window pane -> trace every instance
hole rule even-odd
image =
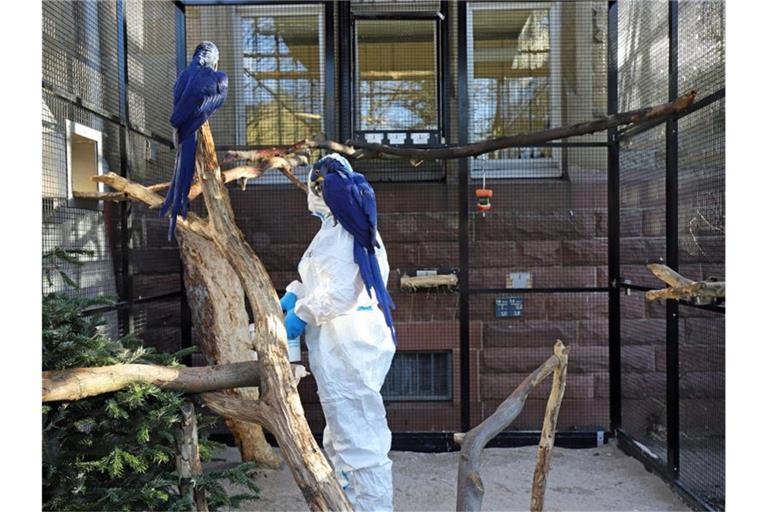
[[[437,129],[436,37],[435,32],[435,22],[430,20],[360,20],[356,22],[357,46],[357,58],[356,121],[358,130],[402,130]]]
[[[286,145],[311,136],[323,130],[322,117],[323,81],[321,71],[321,35],[320,31],[321,15],[300,15],[285,14],[247,17],[242,17],[243,35],[244,100],[246,116],[246,144],[257,145]]]
[[[548,9],[473,9],[472,14],[471,33],[472,37],[470,96],[470,136],[473,141],[521,133],[533,132],[551,128],[550,81],[550,18]],[[531,158],[551,158],[551,148],[510,148],[487,155],[488,159]]]

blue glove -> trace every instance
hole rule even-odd
[[[288,292],[280,299],[280,303],[283,313],[287,312],[293,309],[297,300],[297,296],[292,292]]]
[[[288,339],[294,339],[299,337],[304,331],[306,323],[298,317],[295,313],[293,309],[288,311],[288,312],[285,318],[285,326]]]

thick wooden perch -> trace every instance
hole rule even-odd
[[[307,424],[299,396],[294,383],[294,375],[287,357],[287,340],[277,294],[266,270],[236,224],[227,189],[223,182],[209,125],[205,123],[199,132],[196,161],[198,180],[201,184],[208,214],[208,233],[237,275],[253,314],[257,341],[255,345],[260,372],[260,399],[254,402],[253,411],[259,411],[260,423],[273,433],[299,487],[312,510],[352,510],[349,501],[335,478],[328,462],[320,450]],[[207,401],[213,410],[221,413],[215,402]],[[248,401],[226,398],[240,404]],[[236,419],[244,419],[231,415],[227,415]]]
[[[169,367],[156,365],[128,364],[89,368],[82,368],[58,371],[42,371],[42,402],[72,401],[119,390],[136,383],[151,383],[168,390],[191,393],[199,393],[233,388],[259,385],[259,375],[257,363],[253,361],[206,367]]]
[[[669,287],[664,289],[647,291],[645,294],[646,300],[673,299],[709,298],[711,299],[720,298],[725,299],[725,281],[694,281],[681,275],[664,264],[653,263],[646,266],[655,276],[669,285]]]
[[[458,277],[454,274],[445,274],[441,275],[419,276],[411,276],[403,275],[400,279],[400,285],[401,289],[410,290],[415,290],[421,288],[437,288],[443,286],[453,287],[458,285]]]
[[[287,358],[287,341],[277,294],[263,265],[237,226],[217,158],[209,126],[205,124],[199,131],[196,161],[198,182],[201,186],[208,214],[205,220],[190,213],[186,221],[178,218],[177,235],[183,238],[191,232],[203,239],[211,241],[235,272],[253,313],[256,337],[254,347],[257,353],[260,382],[260,400],[238,399],[219,393],[223,400],[247,405],[252,415],[228,416],[226,410],[208,396],[207,400],[213,410],[232,419],[259,423],[273,433],[299,487],[312,510],[351,510],[350,504],[308,427],[295,385],[294,374]],[[108,184],[120,192],[124,192],[132,199],[156,206],[162,202],[162,197],[146,188],[111,173],[94,179]]]
[[[483,449],[487,443],[507,427],[520,413],[531,390],[548,376],[559,368],[567,363],[568,348],[558,339],[555,345],[553,354],[523,381],[517,387],[500,405],[493,414],[463,436],[459,436],[461,451],[458,472],[456,511],[480,511],[484,494],[484,489],[480,473],[480,459]],[[554,423],[552,427],[554,432]]]
[[[547,477],[550,466],[552,449],[554,444],[557,420],[565,389],[565,380],[567,371],[568,355],[569,349],[559,341],[555,346],[555,354],[559,360],[559,364],[553,374],[552,386],[546,407],[544,420],[542,428],[533,480],[531,496],[531,512],[541,512],[543,508]]]

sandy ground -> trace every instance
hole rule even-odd
[[[613,443],[599,448],[576,450],[555,448],[549,477],[544,510],[553,511],[677,511],[689,509],[662,480],[646,471],[641,463],[624,454]],[[394,487],[394,503],[396,511],[446,511],[455,509],[455,493],[458,453],[437,453],[392,452]],[[491,448],[484,451],[482,466],[482,478],[486,490],[483,506],[484,511],[529,510],[530,484],[535,461],[536,446],[519,448]],[[308,509],[286,467],[276,471],[265,471],[257,478],[262,498],[244,505],[239,510],[278,511],[302,511]],[[240,458],[236,449],[230,448],[219,456],[227,461],[236,461]],[[224,460],[211,464],[227,464]]]

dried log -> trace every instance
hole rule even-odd
[[[180,430],[177,440],[177,471],[179,475],[179,488],[181,496],[188,496],[195,505],[195,510],[199,512],[208,512],[208,506],[204,491],[195,485],[194,481],[196,477],[203,474],[203,469],[199,454],[198,435],[194,405],[190,401],[185,401],[181,408],[181,423]]]
[[[590,134],[623,125],[640,123],[655,119],[661,119],[675,115],[689,106],[695,98],[695,90],[668,103],[616,114],[569,126],[549,129],[537,132],[501,137],[461,146],[422,149],[416,148],[397,147],[357,140],[349,140],[346,144],[366,153],[366,157],[379,157],[387,155],[417,161],[474,157],[504,148],[537,144],[582,135]]]
[[[552,450],[554,443],[557,419],[565,390],[569,348],[565,347],[559,339],[554,350],[559,360],[559,364],[553,375],[552,386],[546,407],[545,416],[542,428],[533,480],[531,496],[531,512],[541,512],[543,508],[547,477],[550,466]]]
[[[208,364],[222,364],[253,360],[255,356],[255,346],[248,329],[249,319],[244,306],[245,296],[238,277],[224,255],[212,241],[181,229],[177,235],[183,267],[186,294],[192,317],[192,322],[198,334],[196,342],[207,359]],[[253,461],[265,467],[278,468],[281,461],[267,441],[260,425],[242,422],[225,417],[225,422],[235,438],[243,461]],[[232,397],[254,400],[259,399],[259,390],[255,387],[241,387],[227,391]]]
[[[195,393],[247,386],[256,386],[260,383],[257,362],[251,361],[205,367],[169,367],[156,365],[128,364],[89,368],[83,368],[42,372],[42,402],[65,401],[73,401],[105,393],[114,392],[134,383],[151,383],[167,390]]]
[[[484,490],[479,471],[480,467],[480,457],[485,446],[492,439],[508,426],[520,413],[531,390],[560,366],[561,360],[557,353],[567,349],[559,339],[555,345],[555,353],[525,379],[517,387],[499,406],[494,413],[466,434],[461,441],[461,450],[458,473],[456,511],[481,511]]]
[[[454,274],[446,274],[442,275],[420,276],[411,276],[403,275],[400,279],[400,285],[401,289],[415,290],[419,288],[434,288],[442,286],[447,286],[452,287],[458,285],[458,277]]]
[[[261,399],[252,402],[223,397],[220,402],[238,404],[241,408],[245,403],[255,416],[250,417],[263,425],[274,434],[297,483],[312,510],[351,510],[350,504],[313,437],[306,421],[300,399],[294,383],[294,375],[287,358],[287,340],[277,294],[263,265],[247,242],[236,224],[227,189],[223,182],[209,125],[205,123],[198,133],[198,145],[196,159],[197,173],[208,211],[209,233],[236,273],[251,307],[258,339],[256,345],[261,381]],[[212,401],[206,400],[213,410],[237,419],[251,421],[241,415],[227,414],[227,409]]]
[[[664,289],[647,291],[645,294],[646,300],[671,299],[702,298],[725,298],[725,281],[694,281],[685,277],[663,264],[652,263],[646,266],[655,276],[669,285],[669,287]]]

